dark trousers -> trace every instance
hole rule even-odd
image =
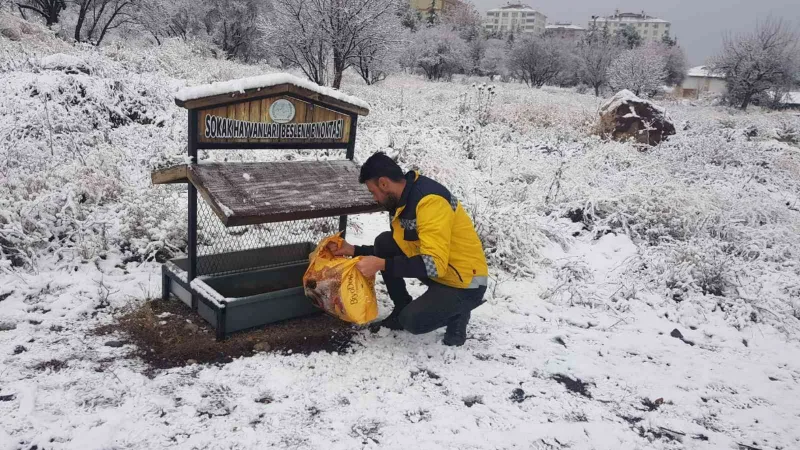
[[[413,334],[423,334],[445,326],[456,317],[469,312],[483,303],[483,298],[487,287],[480,287],[476,289],[459,289],[443,285],[429,279],[420,280],[429,287],[427,291],[414,301],[408,292],[404,279],[390,276],[384,272],[381,273],[389,295],[395,306],[394,314],[400,313],[398,319],[403,328]],[[375,256],[382,258],[389,258],[404,254],[394,240],[391,232],[383,232],[375,239],[374,252]]]

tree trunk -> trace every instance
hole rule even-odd
[[[332,88],[339,89],[341,84],[345,63],[343,59],[342,55],[340,51],[334,48],[333,57],[334,78]]]
[[[600,93],[600,86],[599,84],[595,84],[594,87],[594,89],[596,97],[599,97]]]
[[[744,98],[740,107],[741,110],[746,110],[750,103],[752,99],[753,94],[751,93],[747,93],[744,97]]]
[[[24,10],[30,10],[41,16],[46,21],[46,26],[50,27],[59,22],[59,16],[62,9],[61,4],[57,1],[41,4],[41,9],[38,9],[29,5],[17,4],[18,9],[22,18],[28,20]]]
[[[49,27],[53,25],[58,24],[60,19],[60,12],[65,9],[65,5],[60,1],[51,1],[48,8],[46,21],[46,25]]]
[[[78,17],[77,22],[75,27],[74,38],[76,42],[81,42],[81,33],[86,17],[88,11],[88,7],[92,0],[82,0],[79,6]]]
[[[334,78],[332,86],[333,88],[338,89],[340,88],[343,72],[340,68],[335,68]]]

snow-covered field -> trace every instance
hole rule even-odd
[[[191,365],[144,376],[144,363],[124,357],[132,349],[105,346],[108,338],[89,333],[99,325],[113,323],[114,314],[160,295],[160,260],[185,247],[185,203],[179,188],[151,187],[149,167],[184,154],[186,117],[171,97],[184,86],[265,73],[273,69],[216,60],[201,46],[169,41],[157,49],[73,48],[33,27],[23,43],[0,40],[0,449],[221,448],[437,448],[634,449],[800,448],[800,201],[800,116],[794,112],[734,111],[722,107],[662,100],[679,133],[652,151],[601,139],[591,134],[601,100],[567,90],[498,83],[492,94],[470,79],[438,84],[403,74],[371,88],[350,77],[342,90],[369,102],[372,113],[359,122],[357,160],[381,149],[394,154],[406,168],[416,168],[449,186],[473,214],[493,269],[487,303],[475,311],[465,347],[449,349],[440,343],[443,330],[429,335],[360,331],[346,354],[261,353],[223,365]],[[386,226],[385,215],[357,217],[354,240],[366,244]],[[281,152],[208,153],[211,159],[315,158],[320,154]],[[388,299],[381,294],[381,315],[388,314]]]

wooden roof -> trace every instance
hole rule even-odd
[[[285,83],[272,86],[249,89],[242,92],[228,93],[188,100],[175,99],[176,105],[187,109],[211,108],[216,106],[225,105],[245,100],[251,100],[282,95],[291,95],[338,109],[350,113],[365,116],[369,114],[369,109],[322,93],[289,83]]]
[[[245,163],[204,163],[178,166],[154,171],[151,178],[154,184],[182,182],[191,182],[226,226],[234,226],[324,217],[380,211],[381,207],[376,203],[367,189],[358,182],[359,168],[354,162],[347,160],[330,161],[300,161]]]

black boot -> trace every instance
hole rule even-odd
[[[388,316],[378,324],[380,327],[384,327],[388,328],[392,330],[402,330],[403,328],[399,321],[399,316],[402,309],[401,307],[396,306],[389,316]]]
[[[369,330],[374,333],[378,332],[381,327],[388,328],[392,330],[402,330],[403,328],[399,321],[399,317],[400,313],[411,301],[402,301],[399,303],[395,303],[394,308],[390,314],[386,318],[379,322],[374,323],[369,326]]]
[[[470,319],[471,313],[468,311],[452,318],[448,323],[443,341],[444,344],[448,346],[462,346],[466,340],[466,331],[467,325]]]
[[[394,305],[392,312],[382,321],[370,326],[371,332],[377,332],[381,326],[394,330],[402,330],[403,328],[399,321],[399,316],[402,310],[411,303],[412,299],[406,288],[405,280],[402,278],[395,278],[387,276],[385,272],[381,272],[388,294]]]

